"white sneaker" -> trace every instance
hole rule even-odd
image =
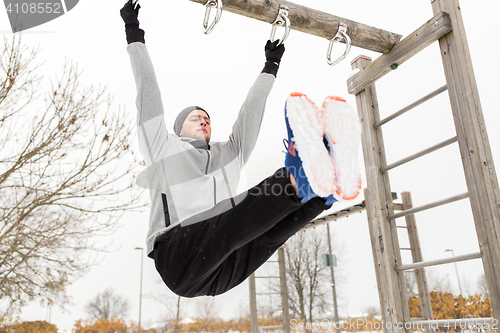
[[[327,197],[337,191],[336,174],[335,166],[323,141],[324,133],[323,123],[320,116],[321,112],[307,96],[301,93],[292,93],[287,99],[285,111],[285,116],[289,124],[293,136],[292,141],[295,148],[302,163],[302,167],[309,183],[315,194],[321,197]]]
[[[327,142],[329,153],[336,166],[338,187],[336,192],[339,197],[344,200],[352,200],[358,196],[361,188],[361,175],[359,170],[358,155],[358,151],[361,135],[361,126],[357,114],[347,102],[342,98],[334,96],[328,96],[324,101],[322,108],[325,138]]]

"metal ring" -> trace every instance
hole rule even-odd
[[[222,13],[222,1],[220,0],[208,0],[206,4],[205,3],[206,8],[205,15],[203,23],[204,33],[208,35],[209,34],[210,34],[220,20]],[[210,17],[211,8],[216,6],[217,11],[214,20],[210,26],[208,26],[208,22]]]
[[[339,28],[336,34],[330,41],[327,53],[327,63],[332,66],[336,65],[337,64],[343,60],[349,53],[351,48],[351,40],[349,36],[347,34],[347,25],[343,23],[339,23]],[[340,42],[343,38],[345,40],[346,48],[343,54],[339,58],[334,61],[331,60],[331,55],[334,43],[336,42]]]
[[[290,21],[288,17],[289,9],[288,7],[281,5],[280,4],[278,15],[275,20],[272,24],[272,29],[270,38],[271,42],[274,42],[277,25],[282,26],[284,25],[285,30],[283,35],[278,44],[276,45],[278,46],[284,43],[288,37],[290,32]]]

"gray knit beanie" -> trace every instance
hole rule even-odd
[[[195,110],[199,110],[204,111],[207,115],[209,119],[210,117],[206,111],[202,108],[198,106],[189,106],[180,112],[176,119],[174,123],[174,133],[178,136],[180,136],[180,133],[184,122],[189,113]]]

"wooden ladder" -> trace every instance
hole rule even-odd
[[[277,263],[279,268],[279,276],[271,276],[267,275],[257,276],[256,274],[259,270],[253,273],[249,278],[249,287],[250,309],[250,319],[251,333],[259,333],[258,320],[258,308],[257,295],[272,295],[276,294],[280,295],[281,301],[281,307],[278,309],[274,309],[274,311],[281,310],[283,319],[283,326],[272,328],[281,328],[284,333],[290,333],[290,322],[288,300],[288,294],[286,280],[285,254],[283,246],[278,249],[278,260],[269,260],[265,263]],[[256,279],[274,279],[272,278],[279,279],[280,283],[280,293],[269,291],[265,293],[257,291]],[[272,308],[267,311],[273,310]]]
[[[386,332],[412,332],[412,325],[408,323],[430,326],[433,310],[424,310],[424,320],[415,321],[410,318],[406,292],[404,272],[411,270],[421,270],[425,267],[452,262],[482,258],[494,318],[484,319],[485,323],[500,319],[500,232],[500,192],[483,118],[459,5],[457,0],[432,0],[434,17],[394,46],[391,51],[372,61],[367,57],[361,56],[352,61],[352,68],[361,70],[346,81],[350,93],[355,95],[358,112],[363,127],[362,142],[367,182],[365,197],[383,320],[393,325],[383,327]],[[414,248],[420,246],[413,244],[412,249],[414,263],[406,265],[402,264],[396,224],[397,219],[405,216],[409,233],[415,224],[414,213],[469,198],[481,252],[425,262]],[[403,211],[395,212],[388,172],[400,165],[457,142],[461,154],[468,192],[413,208],[409,194],[403,194]],[[387,165],[382,132],[383,125],[446,90],[448,91],[455,124],[456,136],[397,162]],[[380,120],[375,82],[408,59],[436,41],[439,41],[447,84],[385,119]],[[420,279],[419,293],[421,297],[426,293],[425,274]],[[423,297],[421,301],[423,308],[430,307],[430,302]],[[410,240],[419,241],[416,235],[410,235]],[[452,320],[456,324],[466,320]]]

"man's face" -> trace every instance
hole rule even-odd
[[[211,132],[210,119],[207,114],[207,113],[201,110],[192,110],[186,118],[181,129],[180,134],[181,137],[186,137],[195,139],[209,143],[211,136]]]

